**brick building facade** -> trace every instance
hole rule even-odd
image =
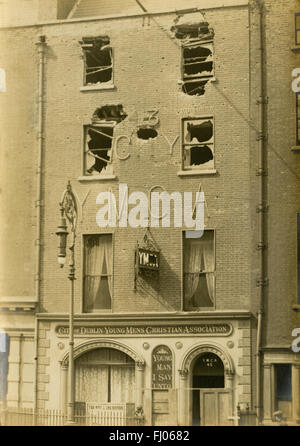
[[[21,24],[18,16],[5,16],[1,34],[0,67],[5,70],[6,88],[1,94],[3,206],[2,242],[5,254],[1,276],[2,326],[9,344],[7,376],[3,377],[3,399],[9,407],[66,410],[67,400],[69,283],[66,269],[57,267],[57,229],[61,196],[69,180],[78,203],[75,255],[75,405],[89,412],[89,403],[115,406],[125,403],[142,408],[146,425],[233,425],[239,411],[255,415],[253,423],[274,424],[274,412],[281,411],[288,424],[300,423],[300,358],[291,348],[293,331],[299,324],[299,303],[297,299],[297,222],[299,186],[295,94],[291,88],[291,71],[297,66],[298,48],[292,32],[299,1],[258,2],[242,0],[213,1],[165,1],[163,6],[152,0],[121,2],[72,1],[48,1],[49,8],[40,8],[39,2],[33,2]],[[117,219],[115,227],[100,228],[95,218],[101,206],[96,200],[101,192],[112,192],[119,204],[119,185],[127,185],[128,193],[175,192],[205,192],[205,230],[202,239],[186,238],[187,227],[162,227],[122,227]],[[135,261],[137,247],[148,249],[147,242],[159,252],[159,271],[138,270]]]

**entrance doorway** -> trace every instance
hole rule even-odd
[[[231,392],[225,388],[224,365],[220,357],[213,353],[208,352],[202,354],[197,357],[193,365],[192,386],[192,425],[224,425],[229,424],[228,419],[230,412]]]

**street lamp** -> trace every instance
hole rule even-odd
[[[76,197],[72,191],[71,185],[69,180],[66,190],[63,192],[60,204],[61,220],[56,233],[59,238],[59,247],[58,262],[61,268],[63,267],[66,261],[66,252],[68,231],[67,230],[67,220],[69,223],[71,234],[70,250],[69,273],[68,277],[71,282],[70,302],[69,311],[69,357],[68,380],[68,424],[74,424],[75,390],[74,367],[74,333],[73,329],[74,323],[74,281],[76,280],[75,273],[75,258],[74,253],[76,234],[76,228],[78,212]]]

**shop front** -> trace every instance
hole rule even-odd
[[[183,320],[182,318],[165,319],[159,318],[135,321],[120,317],[109,322],[76,320],[74,332],[75,336],[74,355],[75,371],[75,412],[84,417],[89,417],[91,424],[110,425],[130,425],[139,418],[142,425],[233,425],[237,404],[251,404],[250,386],[240,385],[250,382],[250,353],[240,346],[246,345],[246,334],[250,335],[250,319],[200,320],[195,317]],[[49,339],[49,359],[46,368],[49,372],[46,408],[53,409],[59,405],[61,410],[66,410],[67,405],[68,355],[68,323],[61,320],[47,323],[49,328],[46,335]],[[40,320],[41,330],[45,321]],[[56,385],[59,381],[60,385],[59,393]]]

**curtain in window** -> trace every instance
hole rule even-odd
[[[185,264],[184,267],[185,275],[184,273],[185,285],[184,283],[185,289],[185,298],[188,303],[192,298],[198,286],[199,280],[199,274],[201,270],[201,260],[202,256],[200,244],[192,243],[192,238],[185,244],[185,251],[184,260]]]
[[[81,402],[108,402],[108,373],[109,371],[107,366],[92,366],[80,364],[77,364],[75,369],[76,401]]]
[[[212,302],[214,301],[214,273],[211,271],[214,271],[214,251],[213,236],[212,232],[207,234],[205,234],[203,239],[201,243],[203,251],[204,269],[206,272],[206,278],[207,286],[209,297]]]
[[[134,367],[130,366],[111,366],[111,402],[120,403],[131,403],[135,401],[135,371]]]
[[[103,236],[103,244],[105,255],[108,279],[108,284],[110,295],[111,297],[112,295],[112,273],[113,269],[112,260],[113,262],[112,253],[112,240],[111,236]]]
[[[107,303],[102,305],[101,286],[101,275],[103,274],[104,264],[105,260],[106,272],[108,276],[108,284],[111,298],[112,292],[112,248],[111,235],[101,235],[99,236],[88,236],[85,240],[85,304],[86,310],[91,310],[94,308],[97,300],[97,308],[107,308]]]

